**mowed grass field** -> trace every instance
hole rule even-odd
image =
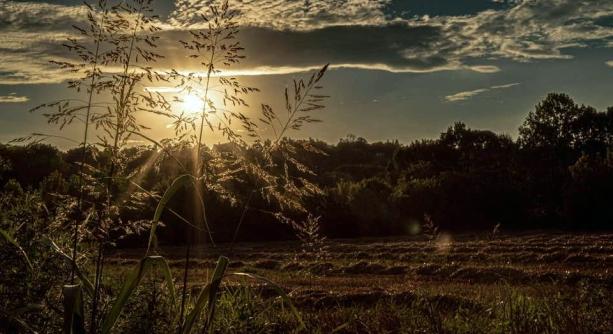
[[[196,248],[191,264],[190,280],[192,289],[198,289],[211,274],[218,256],[225,255],[231,259],[230,271],[256,273],[280,285],[288,292],[301,314],[306,325],[304,332],[319,333],[613,333],[613,234],[588,234],[584,235],[534,233],[525,235],[503,235],[495,237],[464,235],[443,235],[432,241],[416,238],[401,238],[328,241],[323,253],[315,254],[303,253],[300,244],[291,242],[229,245]],[[262,332],[277,333],[294,331],[299,325],[286,306],[280,304],[272,288],[249,278],[235,277],[228,281],[217,312],[216,332]],[[108,261],[120,278],[142,255],[142,250],[132,249],[117,251]],[[163,254],[170,258],[180,287],[184,248],[162,246]]]

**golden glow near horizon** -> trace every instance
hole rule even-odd
[[[182,96],[182,109],[186,112],[193,113],[197,113],[202,111],[204,106],[204,102],[202,98],[201,97],[197,95],[192,93],[189,93]]]
[[[173,110],[180,112],[194,113],[198,113],[203,111],[205,105],[203,97],[201,95],[199,90],[192,90],[190,91],[184,90],[178,87],[173,87],[159,86],[157,87],[146,87],[144,91],[150,92],[164,94],[168,97],[176,98],[175,103],[173,103]]]

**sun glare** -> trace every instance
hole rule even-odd
[[[201,112],[203,110],[204,104],[203,100],[198,96],[194,94],[185,94],[182,99],[183,101],[182,106],[184,111],[188,112],[193,113]]]

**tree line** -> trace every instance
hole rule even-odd
[[[421,140],[405,145],[393,141],[369,143],[363,138],[349,135],[332,145],[315,139],[288,141],[298,142],[296,155],[302,158],[299,164],[284,164],[287,177],[300,174],[301,163],[309,171],[302,184],[314,183],[322,190],[306,200],[306,207],[313,216],[320,216],[320,232],[329,237],[351,237],[396,235],[418,233],[424,221],[432,221],[440,230],[463,231],[490,230],[499,224],[503,229],[516,230],[549,228],[587,230],[613,228],[613,210],[611,203],[613,188],[613,106],[603,112],[589,106],[577,105],[569,95],[552,93],[536,105],[521,125],[517,139],[490,131],[472,129],[459,122],[452,125],[436,139]],[[62,151],[48,144],[37,143],[23,146],[0,145],[0,181],[3,191],[36,191],[52,205],[54,197],[79,193],[78,172],[84,149],[76,148]],[[228,197],[212,192],[204,194],[209,201],[209,227],[216,240],[274,240],[292,238],[295,234],[288,225],[280,224],[269,201],[248,182],[233,184],[233,197]],[[154,146],[137,146],[121,150],[121,158],[141,186],[152,194],[161,193],[180,172],[176,163]],[[138,205],[126,205],[121,212],[122,220],[149,220],[155,209],[156,197],[131,198],[133,183],[120,180],[113,191]],[[159,241],[167,243],[182,243],[188,226],[173,216],[165,213]],[[175,210],[190,215],[193,195],[187,187],[167,205]],[[102,169],[110,161],[109,152],[89,147],[85,153],[87,164]],[[184,142],[169,143],[173,157],[189,165],[193,149]],[[218,153],[231,150],[230,144],[220,144],[206,149]],[[134,237],[128,243],[142,243],[142,238]],[[274,157],[282,165],[287,156]]]

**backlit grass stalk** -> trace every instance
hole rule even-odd
[[[68,81],[68,88],[73,89],[80,93],[82,86],[86,87],[86,100],[74,99],[65,99],[46,104],[39,105],[30,111],[53,108],[57,110],[44,114],[49,124],[58,125],[60,130],[69,125],[76,119],[82,120],[84,124],[81,146],[82,150],[78,170],[77,180],[79,192],[77,202],[78,211],[73,223],[72,250],[73,264],[71,269],[70,282],[74,284],[78,251],[80,222],[84,217],[83,203],[85,195],[85,189],[84,176],[87,157],[88,140],[92,116],[96,110],[108,106],[103,102],[94,103],[94,96],[98,95],[109,87],[101,69],[110,62],[113,57],[109,40],[114,28],[109,22],[110,9],[106,0],[98,0],[95,7],[85,2],[87,9],[87,28],[72,26],[83,37],[77,38],[68,38],[67,42],[63,44],[69,52],[78,58],[80,62],[66,61],[51,61],[62,69],[74,73],[77,78]],[[58,137],[53,135],[35,134],[34,137]],[[86,44],[86,40],[92,40],[92,47]],[[84,111],[84,115],[79,114]]]
[[[195,146],[193,165],[194,185],[197,204],[194,217],[198,220],[202,219],[209,235],[210,241],[214,243],[208,224],[204,199],[207,185],[206,169],[202,155],[203,135],[205,126],[213,128],[207,117],[208,111],[216,112],[216,107],[210,97],[212,76],[221,74],[218,66],[222,65],[229,66],[243,57],[239,53],[242,49],[239,42],[235,40],[238,28],[235,18],[236,13],[229,9],[228,2],[225,1],[219,5],[210,5],[208,15],[200,14],[204,21],[208,22],[208,29],[196,32],[190,31],[192,40],[180,41],[183,47],[191,52],[190,57],[202,60],[202,64],[206,71],[201,98],[203,106],[199,116],[198,132]],[[189,264],[193,239],[188,232],[185,254],[185,263],[183,275],[183,288],[180,314],[183,319],[186,296],[188,287]],[[189,75],[188,84],[184,89],[196,95],[202,84],[202,77]],[[243,106],[247,104],[237,96],[240,91],[236,90],[234,94],[225,90],[224,95],[224,105],[226,99]],[[217,80],[220,86],[231,83],[226,79]],[[244,93],[256,90],[251,88],[245,88]],[[234,88],[238,87],[238,82],[233,80]]]
[[[299,203],[300,198],[310,192],[317,192],[318,188],[304,178],[292,180],[288,172],[288,163],[302,173],[311,173],[308,167],[302,164],[287,152],[295,149],[284,139],[289,130],[300,130],[304,124],[320,121],[309,114],[323,108],[322,101],[328,96],[311,93],[322,88],[319,84],[327,69],[327,65],[312,75],[308,81],[299,80],[294,82],[294,91],[285,90],[287,117],[280,118],[269,105],[262,105],[261,116],[258,123],[239,111],[226,109],[229,103],[233,108],[248,106],[241,95],[259,91],[255,88],[242,86],[236,78],[223,76],[220,66],[228,67],[239,62],[245,56],[241,55],[242,48],[236,38],[238,31],[238,25],[235,20],[236,13],[230,10],[226,0],[218,6],[209,6],[210,17],[202,15],[203,20],[208,23],[208,29],[191,33],[192,39],[188,41],[181,41],[182,46],[191,52],[190,57],[200,60],[206,71],[204,78],[192,74],[187,77],[188,85],[182,89],[192,94],[199,91],[199,87],[203,87],[203,94],[199,96],[203,102],[203,109],[199,116],[198,132],[194,139],[196,148],[194,160],[195,192],[200,205],[202,218],[208,230],[208,225],[203,197],[212,178],[207,172],[208,168],[203,160],[202,151],[204,127],[209,126],[212,132],[214,128],[208,117],[214,115],[221,133],[242,152],[236,151],[236,160],[223,162],[229,170],[231,165],[237,165],[255,181],[254,189],[265,197],[276,200],[281,208],[304,209]],[[246,136],[253,139],[266,148],[261,152],[261,160],[250,160],[246,156],[249,150],[244,140],[231,125],[233,119],[246,132]],[[184,273],[184,299],[187,289],[190,254],[189,250],[193,241],[189,238],[186,250]],[[260,124],[265,128],[269,127],[275,135],[268,145],[260,132]],[[235,231],[235,236],[243,221],[253,195],[253,191],[246,201]],[[224,106],[217,106],[209,96],[212,90],[222,94]],[[283,163],[273,161],[273,151],[284,159]],[[212,79],[216,79],[216,85],[211,85]],[[279,173],[279,167],[284,168],[283,172]]]
[[[279,190],[286,184],[291,184],[289,192],[293,192],[292,196],[299,197],[309,191],[299,190],[300,186],[291,181],[285,164],[285,172],[274,175],[280,164],[273,162],[272,153],[280,153],[289,146],[283,139],[289,130],[299,130],[303,124],[319,121],[306,113],[323,108],[320,103],[326,96],[311,94],[312,90],[321,89],[318,83],[326,72],[327,66],[312,75],[309,81],[295,81],[293,95],[286,90],[285,95],[288,116],[282,119],[276,116],[271,107],[263,105],[261,123],[267,125],[273,121],[279,123],[279,131],[272,125],[275,136],[272,142],[262,153],[262,161],[252,161],[246,158],[247,144],[231,125],[232,120],[238,121],[238,125],[246,131],[248,137],[254,138],[259,144],[265,142],[258,132],[258,124],[239,111],[226,109],[229,103],[234,107],[246,107],[248,103],[240,96],[253,92],[258,92],[256,88],[242,86],[236,78],[223,76],[220,67],[227,67],[239,62],[244,57],[240,53],[243,49],[235,38],[239,27],[235,19],[236,12],[229,10],[228,4],[226,0],[220,4],[210,6],[208,15],[200,15],[208,24],[208,29],[200,31],[190,31],[192,40],[179,42],[190,52],[190,57],[200,60],[205,69],[205,76],[194,73],[181,77],[180,91],[192,95],[196,95],[203,101],[203,107],[200,113],[194,118],[180,116],[175,123],[175,131],[180,139],[179,128],[195,129],[195,133],[191,138],[195,148],[191,175],[182,175],[176,178],[161,198],[152,223],[148,254],[155,242],[155,232],[157,224],[168,201],[182,184],[191,180],[194,186],[197,203],[195,217],[202,220],[212,241],[211,231],[208,226],[204,196],[210,182],[227,172],[215,169],[219,163],[226,169],[233,169],[237,166],[249,176],[255,177],[258,191],[265,192],[278,201],[282,208],[288,207],[293,208],[301,207],[295,199],[287,200]],[[214,127],[208,115],[214,116],[218,123],[216,127],[228,140],[242,150],[235,159],[225,160],[212,153],[215,165],[206,165],[202,153],[205,125],[214,131]],[[179,312],[180,318],[180,331],[188,333],[193,323],[193,316],[199,316],[197,310],[203,307],[201,303],[189,314],[185,314],[189,278],[192,238],[188,236],[183,273],[183,285]],[[221,94],[223,101],[223,107],[215,105],[210,96],[211,92]],[[210,314],[205,327],[210,327],[215,300],[208,302]],[[291,157],[289,162],[298,169],[304,171],[309,169]],[[237,228],[243,220],[250,201],[248,198]],[[308,181],[301,179],[299,184],[308,186]],[[184,119],[192,125],[183,127],[182,123]],[[224,259],[220,258],[217,266],[223,266]],[[218,184],[210,184],[213,189],[219,190]],[[218,284],[214,277],[211,288]],[[284,153],[283,158],[289,158],[289,153]]]
[[[108,11],[106,7],[106,1],[102,0],[98,2],[98,7],[103,11],[98,28],[98,31],[94,40],[95,48],[94,56],[92,61],[91,78],[90,84],[88,90],[88,97],[84,125],[82,151],[78,177],[79,191],[79,198],[78,202],[79,214],[83,215],[83,207],[84,191],[83,176],[87,153],[88,137],[93,96],[96,86],[96,74],[99,70],[99,56],[104,33],[105,21]],[[76,269],[78,246],[78,240],[79,220],[75,218],[73,235],[72,256],[74,263],[71,270],[71,284],[74,284]],[[88,6],[90,13],[89,17],[93,17],[92,12],[93,8]],[[97,21],[90,23],[90,27],[94,28]],[[95,29],[90,29],[90,31],[95,31]],[[83,32],[84,30],[78,29]]]
[[[273,158],[271,154],[275,151],[282,153],[285,163],[285,167],[287,172],[287,161],[298,170],[306,174],[315,175],[308,166],[301,164],[297,159],[290,157],[287,151],[294,151],[295,147],[281,147],[287,134],[288,130],[300,130],[304,124],[321,122],[307,114],[313,111],[323,109],[322,103],[328,96],[310,93],[314,90],[318,90],[323,87],[318,84],[328,70],[328,65],[324,65],[318,72],[312,74],[308,82],[301,80],[293,81],[294,90],[291,95],[286,87],[284,94],[287,117],[283,119],[268,105],[262,103],[259,121],[265,128],[269,128],[274,135],[270,144],[263,149],[263,159],[267,165],[274,166]],[[258,182],[250,193],[244,205],[240,218],[234,231],[230,249],[233,249],[240,228],[246,216],[251,201],[256,193],[275,189],[275,184],[268,183],[262,186]],[[300,238],[300,224],[278,213],[276,215],[280,221],[287,223],[294,229]],[[243,128],[249,132],[250,136],[259,138],[263,141],[262,137],[255,133],[257,127],[245,120]],[[314,184],[301,178],[301,182],[311,188],[314,194],[322,191]],[[324,153],[308,145],[303,145],[302,149],[319,154]],[[297,196],[304,196],[308,192],[301,192]],[[291,182],[286,173],[285,182]],[[287,189],[299,189],[294,186]],[[294,210],[303,208],[294,206]],[[282,198],[277,198],[281,204]]]
[[[248,117],[238,111],[225,109],[229,102],[234,108],[248,105],[239,95],[259,91],[254,88],[242,87],[236,78],[223,78],[219,65],[227,67],[239,62],[244,57],[239,53],[243,50],[236,38],[239,26],[235,20],[236,13],[229,9],[228,2],[224,1],[219,5],[209,6],[209,15],[200,15],[208,25],[208,29],[191,33],[192,39],[188,41],[180,41],[184,48],[191,52],[190,57],[200,60],[206,71],[203,94],[199,96],[204,103],[200,114],[197,136],[194,140],[196,147],[194,161],[195,191],[200,210],[196,216],[201,217],[212,239],[208,225],[203,197],[210,179],[207,174],[207,168],[203,160],[201,151],[205,124],[214,130],[207,114],[221,112],[222,116],[215,115],[224,136],[231,142],[243,147],[245,143],[231,126],[232,120],[237,120],[248,136],[263,144],[264,140],[258,132],[258,125]],[[299,130],[303,124],[319,121],[306,113],[323,108],[320,102],[327,96],[311,94],[312,90],[322,88],[317,84],[327,69],[326,65],[322,70],[312,76],[308,82],[294,81],[293,100],[286,88],[285,97],[288,114],[285,119],[278,118],[269,105],[262,105],[262,117],[260,121],[265,125],[269,125],[276,136],[263,154],[263,162],[269,166],[276,166],[271,157],[271,151],[277,148],[289,129]],[[263,192],[269,191],[268,195],[278,200],[282,208],[286,203],[290,207],[299,207],[294,200],[287,201],[283,194],[278,191],[279,183],[282,179],[291,184],[290,189],[298,189],[294,183],[289,181],[286,164],[285,177],[274,177],[267,168],[257,166],[258,162],[239,159],[239,164],[243,164],[243,168],[256,178],[255,187]],[[183,277],[182,314],[188,288],[189,265],[192,240],[188,233]],[[191,94],[198,92],[203,80],[198,75],[189,75],[187,79],[188,85],[182,88]],[[216,89],[223,95],[223,108],[216,106],[209,96],[211,88]],[[245,204],[234,234],[236,236],[248,209],[252,196],[250,195]],[[295,159],[289,159],[296,166],[304,171],[309,170]],[[217,80],[217,86],[211,87],[211,80],[214,76]],[[297,191],[294,195],[299,198],[302,194]],[[278,132],[274,122],[280,123]],[[194,87],[190,84],[194,81],[198,84]],[[302,179],[300,183],[307,183],[306,179]],[[270,184],[273,179],[278,184]],[[311,189],[315,189],[314,184],[311,184]]]
[[[116,48],[114,54],[115,63],[120,64],[122,68],[122,72],[113,76],[111,89],[114,106],[109,108],[106,114],[102,115],[96,119],[96,125],[104,131],[107,136],[102,138],[102,144],[110,154],[110,163],[106,176],[106,202],[103,215],[98,228],[100,233],[95,266],[94,294],[92,300],[90,328],[91,333],[97,333],[97,317],[99,300],[104,268],[104,255],[105,247],[108,241],[110,225],[119,218],[119,203],[115,203],[114,194],[115,177],[118,171],[119,150],[126,145],[132,133],[141,131],[145,127],[137,121],[135,114],[144,103],[150,109],[167,106],[163,100],[157,100],[138,93],[136,88],[142,88],[140,83],[145,80],[160,79],[159,75],[140,63],[153,62],[162,56],[149,50],[156,47],[154,42],[158,38],[148,34],[159,30],[153,22],[153,17],[147,16],[151,11],[151,0],[135,0],[131,2],[123,2],[113,8],[114,23],[119,29],[113,41]]]
[[[107,218],[111,216],[111,207],[113,178],[115,174],[117,154],[120,137],[123,131],[124,112],[126,111],[126,106],[128,102],[126,98],[126,87],[128,84],[128,72],[131,66],[133,46],[137,30],[140,24],[142,7],[143,3],[141,2],[140,7],[136,13],[138,18],[133,30],[127,55],[123,64],[124,70],[119,84],[120,88],[119,98],[114,97],[116,102],[114,113],[115,119],[113,138],[113,145],[111,150],[110,165],[107,177],[106,188],[106,195],[107,199],[106,208],[106,214]],[[94,293],[92,300],[90,327],[90,333],[97,333],[97,328],[96,320],[98,309],[100,287],[103,275],[104,259],[104,247],[106,240],[101,240],[98,246],[95,264],[95,270]],[[132,90],[131,84],[128,93]]]

